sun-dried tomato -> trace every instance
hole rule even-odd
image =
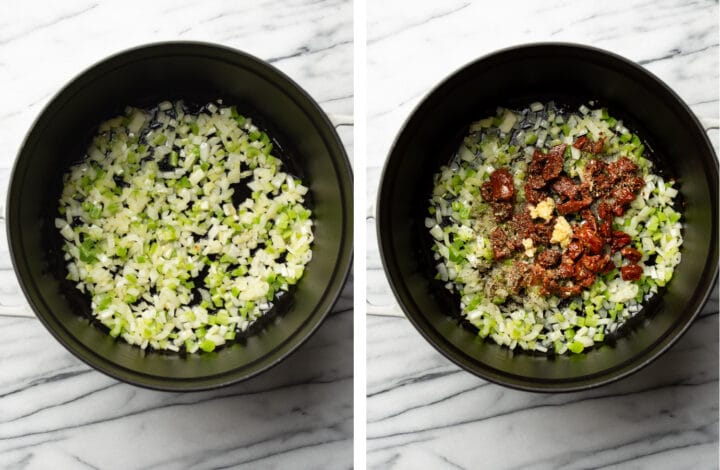
[[[591,210],[587,209],[583,209],[580,214],[583,219],[588,227],[593,231],[598,232],[598,226],[597,221],[594,215]]]
[[[490,237],[493,249],[494,259],[498,261],[508,257],[511,255],[511,250],[508,244],[508,238],[504,230],[500,227],[496,227],[491,234]]]
[[[560,144],[551,148],[545,158],[545,165],[542,171],[542,176],[545,181],[549,181],[559,176],[563,168],[563,157],[566,146],[565,144]]]
[[[573,147],[588,152],[595,154],[601,153],[603,149],[605,138],[604,137],[593,143],[587,136],[581,136],[574,142]]]
[[[592,149],[589,151],[594,154],[598,154],[602,152],[604,145],[605,137],[602,137],[597,141],[593,144]]]
[[[545,245],[549,244],[552,237],[554,226],[554,222],[552,219],[546,223],[538,223],[534,224],[534,229],[530,236],[534,242],[538,245]]]
[[[491,173],[489,181],[485,182],[481,187],[481,194],[484,200],[488,202],[509,202],[513,200],[515,191],[513,178],[508,169],[506,168],[499,168]]]
[[[537,261],[542,267],[547,268],[552,268],[558,265],[561,259],[561,254],[559,250],[553,249],[548,249],[541,252],[537,257]]]
[[[582,292],[582,285],[567,285],[565,286],[561,286],[559,290],[560,296],[563,298],[567,298],[572,297],[578,295]]]
[[[625,205],[629,203],[634,200],[635,196],[631,190],[625,186],[619,186],[612,191],[612,196],[617,204]]]
[[[580,285],[584,287],[588,287],[592,285],[595,279],[595,273],[591,272],[584,264],[580,263],[575,265],[575,282]]]
[[[643,272],[642,267],[636,264],[630,264],[620,268],[622,279],[627,281],[632,280],[639,280]]]
[[[525,186],[526,190],[528,188],[539,189],[543,188],[546,184],[546,182],[540,174],[535,174],[528,176]]]
[[[566,256],[562,256],[562,261],[558,267],[556,271],[558,277],[567,279],[573,277],[575,272],[575,265],[572,259]]]
[[[573,144],[573,147],[580,150],[583,150],[589,141],[589,139],[585,136],[581,136],[577,138]]]
[[[546,199],[547,195],[544,191],[539,190],[531,188],[526,186],[525,189],[525,198],[528,203],[535,205],[542,201],[542,200]]]
[[[593,200],[589,197],[584,198],[579,200],[573,200],[566,202],[560,203],[556,206],[559,214],[564,215],[576,212],[591,205]]]
[[[565,176],[561,176],[554,181],[551,186],[553,190],[557,193],[562,197],[568,199],[574,199],[578,193],[580,188],[570,178]]]
[[[599,202],[597,209],[600,219],[607,221],[612,221],[613,217],[612,209],[610,205],[604,201]]]
[[[604,255],[605,261],[604,265],[601,271],[600,272],[601,274],[605,274],[611,271],[616,267],[614,262],[612,260],[608,254]]]
[[[576,241],[572,241],[567,247],[565,252],[572,261],[576,259],[583,253],[583,248],[580,242]]]
[[[590,254],[599,254],[602,250],[604,243],[602,239],[598,236],[596,232],[586,225],[584,225],[574,232],[576,236],[583,246],[586,252]]]
[[[617,251],[621,248],[627,245],[631,242],[631,238],[629,234],[619,230],[612,233],[612,240],[611,247],[613,252]]]
[[[580,263],[588,270],[594,273],[600,272],[604,266],[605,262],[602,255],[585,255],[580,259]]]
[[[626,246],[620,250],[621,255],[627,259],[632,263],[638,263],[642,258],[642,253],[638,250],[630,246]]]
[[[600,225],[598,230],[598,234],[607,241],[609,242],[612,236],[612,230],[610,221],[604,220]]]
[[[490,203],[495,219],[499,222],[503,222],[509,220],[513,215],[513,204],[510,202],[492,202]]]
[[[609,163],[607,166],[607,170],[609,174],[615,178],[620,178],[627,174],[636,172],[639,168],[638,165],[633,162],[626,157],[622,157],[614,162]]]

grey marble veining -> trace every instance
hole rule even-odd
[[[314,336],[285,362],[249,382],[210,392],[180,394],[149,391],[117,382],[89,368],[63,349],[32,315],[18,287],[9,258],[4,221],[0,220],[0,330],[6,333],[6,342],[0,350],[0,468],[119,468],[204,469],[240,466],[247,468],[348,468],[352,466],[353,400],[352,279],[332,314]],[[11,2],[0,7],[0,202],[2,216],[11,164],[28,127],[52,95],[77,73],[110,54],[145,43],[170,40],[192,40],[214,42],[241,49],[273,63],[304,87],[330,115],[352,158],[352,2],[346,0],[233,2],[217,1],[148,1],[103,2],[88,0],[58,2]]]
[[[574,2],[564,0],[497,2],[471,2],[462,0],[415,2],[410,9],[404,1],[368,2],[368,170],[367,244],[368,350],[368,445],[368,468],[419,469],[586,469],[590,468],[647,469],[718,469],[718,287],[702,315],[674,347],[650,367],[627,379],[593,391],[546,396],[506,389],[465,373],[433,349],[404,317],[399,317],[379,257],[375,232],[374,205],[381,169],[389,148],[402,123],[424,95],[439,81],[471,60],[498,49],[527,42],[550,41],[580,42],[613,51],[642,64],[674,89],[702,120],[712,142],[718,146],[718,5],[712,1],[634,1]]]

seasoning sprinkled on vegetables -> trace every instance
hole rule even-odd
[[[496,115],[472,124],[454,159],[436,175],[426,225],[433,237],[438,276],[447,289],[459,295],[462,314],[477,328],[480,336],[509,347],[554,354],[583,353],[613,334],[670,280],[682,254],[681,214],[675,209],[675,185],[653,172],[653,163],[646,157],[643,142],[605,110],[582,106],[577,113],[558,108],[552,103],[535,103],[521,111],[499,108]]]

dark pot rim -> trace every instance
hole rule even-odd
[[[667,96],[684,110],[693,123],[693,131],[714,157],[712,162],[704,162],[717,182],[719,163],[712,144],[697,117],[677,93],[653,73],[636,63],[613,52],[579,43],[559,42],[536,42],[516,45],[497,50],[466,63],[449,74],[427,92],[413,109],[400,127],[390,148],[382,170],[378,186],[375,215],[377,223],[376,228],[380,255],[386,277],[397,302],[406,316],[425,340],[450,361],[478,377],[506,387],[522,391],[548,393],[581,391],[606,385],[638,372],[663,354],[683,336],[707,302],[718,275],[718,263],[717,256],[707,260],[704,269],[705,285],[696,308],[678,330],[677,323],[671,328],[672,333],[659,339],[634,358],[595,375],[552,382],[539,381],[494,369],[481,368],[461,350],[436,331],[424,317],[417,312],[416,305],[410,293],[403,292],[398,285],[399,272],[389,238],[384,237],[382,222],[383,194],[390,163],[402,138],[435,95],[443,93],[459,77],[482,62],[516,52],[550,48],[593,55],[614,61],[614,66],[624,68],[623,74],[630,70],[655,83]],[[715,187],[712,238],[716,253],[718,242],[717,184]]]
[[[152,390],[175,392],[196,392],[216,389],[250,379],[272,368],[287,358],[313,335],[328,316],[340,297],[353,265],[352,188],[342,202],[345,212],[339,256],[325,289],[326,295],[321,301],[329,300],[325,309],[318,316],[316,308],[286,342],[277,346],[266,355],[250,364],[218,374],[191,378],[167,378],[128,369],[98,355],[69,333],[61,326],[57,328],[43,310],[51,317],[52,308],[41,299],[34,299],[28,286],[35,283],[32,274],[18,257],[22,240],[12,234],[15,226],[10,212],[14,205],[13,188],[18,165],[33,132],[56,102],[65,99],[73,86],[111,63],[114,68],[137,60],[136,54],[150,51],[159,56],[189,54],[163,50],[167,48],[195,48],[199,57],[211,50],[234,55],[246,68],[249,64],[266,79],[272,81],[312,117],[319,122],[316,126],[329,150],[335,157],[338,175],[348,179],[352,187],[353,177],[352,168],[344,146],[334,126],[323,109],[298,83],[270,63],[248,53],[225,45],[200,41],[162,41],[144,44],[119,51],[94,62],[69,80],[51,97],[30,125],[17,152],[9,178],[5,212],[6,222],[6,232],[13,269],[26,299],[36,316],[57,341],[77,358],[94,369],[125,383]],[[262,366],[246,373],[242,369],[257,362],[265,362]],[[235,61],[222,60],[236,65]],[[43,304],[41,309],[35,303]],[[111,73],[112,69],[103,73]]]

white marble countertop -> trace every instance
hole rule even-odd
[[[123,384],[92,370],[63,349],[29,312],[12,270],[3,226],[0,230],[0,328],[8,338],[0,351],[0,468],[135,468],[225,468],[243,464],[249,468],[348,468],[352,466],[353,401],[352,282],[347,283],[343,296],[332,314],[311,340],[283,363],[251,381],[212,392],[177,394],[150,391]],[[303,86],[338,123],[338,130],[348,149],[352,151],[352,2],[347,0],[236,2],[187,0],[100,2],[93,0],[76,0],[59,2],[15,2],[3,5],[0,20],[0,199],[4,205],[10,169],[24,134],[49,98],[77,73],[108,55],[144,43],[169,40],[195,40],[219,43],[243,50],[273,63]]]
[[[392,295],[381,267],[375,236],[374,203],[380,171],[391,142],[408,114],[433,85],[467,62],[496,49],[525,42],[564,41],[585,43],[616,52],[644,65],[676,90],[700,117],[706,118],[708,132],[717,149],[718,137],[718,4],[712,1],[686,2],[675,0],[652,2],[631,0],[595,2],[551,1],[475,2],[452,0],[441,2],[414,2],[412,8],[400,0],[368,3],[368,164],[367,250],[368,254],[368,400],[368,468],[584,469],[589,468],[714,469],[718,467],[718,301],[717,292],[687,334],[657,362],[626,380],[589,392],[554,395],[543,395],[510,390],[481,380],[461,370],[434,350],[403,317],[384,316],[395,312]]]

